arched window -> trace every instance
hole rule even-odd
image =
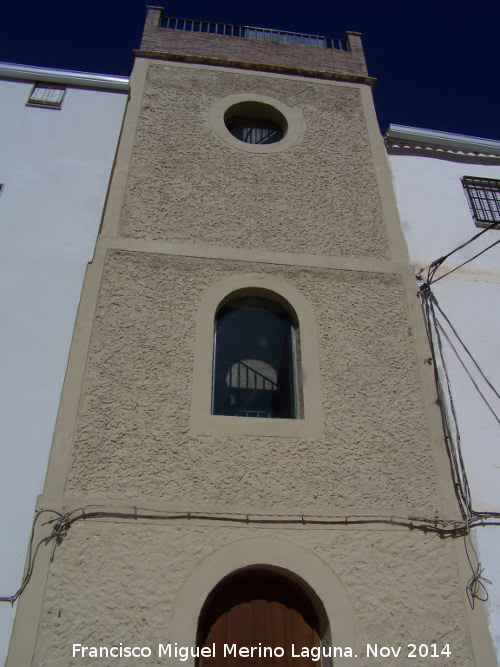
[[[301,588],[287,579],[273,572],[262,570],[246,570],[226,578],[214,590],[207,599],[200,616],[197,645],[201,648],[205,646],[211,649],[215,643],[215,655],[208,658],[200,657],[197,667],[213,667],[229,664],[223,653],[224,645],[231,647],[235,644],[237,652],[241,647],[256,647],[250,661],[238,656],[229,662],[234,665],[253,664],[279,667],[293,663],[305,667],[321,664],[312,660],[312,656],[319,651],[320,641],[318,618],[312,603]],[[305,646],[309,651],[309,658],[290,660],[292,644],[302,650]]]
[[[218,310],[215,323],[213,379],[212,414],[249,417],[297,418],[297,401],[295,359],[295,334],[293,321],[287,310],[277,302],[258,296],[232,299]]]

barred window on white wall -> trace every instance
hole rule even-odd
[[[478,226],[485,226],[496,222],[500,223],[500,180],[474,177],[468,176],[464,176],[462,182],[471,210],[473,218]]]
[[[32,106],[40,106],[50,108],[61,108],[62,103],[66,90],[66,86],[62,85],[52,84],[36,83],[33,87],[27,102],[27,105]]]

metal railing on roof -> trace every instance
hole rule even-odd
[[[322,36],[299,33],[263,28],[193,20],[170,17],[163,17],[162,27],[171,29],[202,33],[264,40],[320,47],[320,48],[335,49],[345,51],[349,50],[348,44],[346,40],[339,39]]]

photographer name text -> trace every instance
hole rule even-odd
[[[175,658],[182,662],[201,657],[208,658],[213,658],[220,654],[225,658],[309,658],[313,661],[319,661],[323,658],[356,658],[360,657],[391,658],[416,658],[420,657],[435,658],[448,658],[452,655],[448,644],[441,646],[435,643],[425,644],[410,644],[394,646],[385,646],[377,644],[366,644],[365,653],[358,655],[351,646],[335,646],[301,647],[294,644],[287,648],[279,646],[272,647],[268,646],[238,646],[234,643],[216,647],[215,643],[210,646],[197,647],[187,646],[181,646],[176,643],[158,644],[156,652],[151,646],[127,646],[120,642],[118,645],[104,646],[88,646],[77,643],[72,644],[72,658],[121,658],[125,657],[146,658],[153,656],[160,658]]]

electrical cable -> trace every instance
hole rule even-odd
[[[79,520],[101,519],[166,520],[184,520],[217,521],[244,524],[276,525],[299,524],[312,526],[321,525],[336,526],[385,525],[439,535],[442,538],[454,538],[467,535],[474,526],[500,525],[500,521],[444,520],[437,516],[433,518],[368,515],[316,515],[254,514],[234,513],[230,515],[221,512],[203,513],[181,511],[168,514],[146,508],[130,507],[128,512],[124,506],[108,510],[109,506],[91,505],[78,508],[62,514],[54,510],[45,509],[37,511],[32,527],[27,570],[20,587],[14,595],[7,597],[0,597],[0,602],[9,602],[13,605],[25,589],[31,578],[39,548],[44,544],[54,541],[54,548],[61,543],[72,525]],[[33,546],[35,530],[39,517],[45,513],[52,513],[56,516],[41,525],[52,525],[51,534],[39,540],[35,550]]]
[[[462,365],[466,368],[449,337],[436,316],[436,308],[440,311],[484,378],[498,397],[498,392],[484,375],[472,356],[443,312],[430,288],[432,280],[425,282],[417,275],[422,305],[423,315],[433,362],[435,379],[447,450],[452,466],[452,474],[456,494],[462,513],[468,525],[468,530],[464,536],[464,544],[472,575],[467,584],[466,591],[470,606],[474,610],[475,600],[486,602],[489,598],[485,584],[491,584],[491,581],[483,576],[484,569],[471,542],[476,565],[472,563],[467,547],[467,539],[471,529],[480,525],[500,525],[500,512],[488,511],[480,512],[473,509],[471,496],[461,449],[461,441],[458,420],[454,404],[449,375],[445,361],[441,333],[456,353]],[[496,417],[494,412],[470,374],[476,388]],[[440,367],[444,376],[446,388],[445,392],[440,373]],[[483,523],[486,517],[490,523]]]
[[[500,243],[500,239],[499,239],[486,248],[481,251],[472,257],[461,264],[435,279],[431,281],[431,284],[435,283],[445,277],[449,275],[460,268],[461,268],[481,255],[493,247]]]
[[[431,296],[430,288],[427,283],[422,283],[421,288],[422,304],[426,329],[432,356],[435,380],[441,412],[443,428],[445,435],[445,440],[452,467],[453,482],[463,518],[470,516],[470,491],[461,453],[460,440],[460,434],[458,426],[458,421],[451,393],[450,379],[448,373],[443,351],[441,338],[436,323],[436,317]],[[439,363],[443,369],[447,389],[446,394],[439,374]],[[448,404],[451,412],[451,419],[448,408]]]
[[[446,254],[434,261],[427,267],[421,268],[417,277],[420,280],[422,272],[427,268],[428,269],[427,282],[429,285],[433,282],[433,278],[440,265],[449,257],[460,250],[464,248],[488,231],[492,229],[497,228],[500,224],[499,222],[494,221],[475,235]]]
[[[21,586],[14,595],[6,597],[0,597],[0,602],[10,602],[12,606],[25,589],[32,575],[34,565],[39,548],[44,544],[48,544],[53,538],[53,534],[40,540],[37,544],[34,550],[33,549],[34,536],[38,520],[43,514],[47,513],[56,514],[60,519],[64,518],[62,514],[54,510],[49,510],[45,509],[43,510],[37,511],[33,522],[30,536],[28,554],[28,563],[27,570],[22,582]]]
[[[471,539],[470,544],[472,548],[476,565],[475,568],[471,560],[467,545],[467,537],[465,537],[464,542],[466,555],[473,574],[469,580],[466,587],[466,591],[469,603],[472,609],[474,609],[476,599],[484,602],[488,601],[489,597],[485,584],[489,585],[493,584],[490,580],[482,576],[484,569],[481,562],[479,562],[477,553]]]
[[[444,329],[439,321],[437,319],[436,325],[439,329],[451,348],[455,354],[458,360],[466,372],[474,386],[477,391],[483,400],[493,416],[496,421],[500,426],[500,418],[495,411],[483,393],[475,380],[472,376],[467,367],[458,353],[455,347],[449,337],[447,333]]]
[[[433,294],[434,304],[441,314],[459,342],[476,367],[478,371],[487,384],[494,393],[499,400],[500,398],[500,394],[484,373],[469,350],[460,337],[457,332],[455,328],[447,316],[441,308],[434,294]]]
[[[427,283],[421,283],[421,290],[422,303],[425,323],[434,363],[434,371],[446,440],[452,463],[452,469],[460,502],[465,512],[465,517],[485,517],[500,518],[500,512],[490,511],[478,511],[473,509],[470,498],[470,492],[461,451],[461,438],[451,389],[451,385],[446,363],[444,359],[444,354],[440,331],[442,327],[439,323],[435,313],[434,306],[437,302]],[[441,365],[446,382],[446,394],[439,374],[439,364]],[[449,411],[451,411],[451,421],[454,426],[450,426],[450,418]],[[437,349],[439,356],[435,354]]]
[[[495,242],[459,266],[434,280],[434,276],[438,268],[447,258],[473,241],[492,228],[497,227],[500,223],[493,223],[470,239],[434,262],[428,267],[427,282],[421,279],[422,268],[417,278],[422,302],[425,325],[430,346],[447,450],[451,459],[453,481],[463,520],[459,522],[450,520],[424,518],[350,515],[346,516],[323,516],[264,514],[235,514],[181,512],[168,515],[155,514],[153,510],[141,509],[140,516],[134,505],[134,512],[124,512],[122,508],[113,511],[98,509],[103,506],[85,506],[63,514],[55,510],[44,509],[36,512],[31,531],[28,555],[28,565],[20,587],[14,595],[0,598],[0,602],[9,602],[13,605],[25,589],[31,578],[38,551],[41,546],[55,540],[54,548],[61,543],[73,523],[81,519],[117,518],[126,519],[193,519],[266,524],[355,525],[382,524],[439,534],[441,538],[469,536],[471,528],[490,525],[500,525],[500,512],[488,511],[476,512],[472,507],[471,495],[462,454],[458,420],[452,396],[450,380],[445,361],[440,330],[451,345],[450,340],[437,318],[434,306],[440,311],[451,326],[430,289],[430,285],[470,262],[500,242]],[[476,599],[487,601],[488,595],[484,583],[492,583],[481,575],[484,571],[472,544],[476,562],[475,569],[467,553],[473,575],[467,585],[467,595],[472,608]],[[35,531],[39,517],[46,512],[57,516],[41,525],[53,524],[52,532],[33,547]],[[439,359],[446,381],[446,394],[439,373],[434,338],[436,340]],[[451,421],[447,405],[449,404],[451,412]],[[488,381],[493,390],[498,393]]]

